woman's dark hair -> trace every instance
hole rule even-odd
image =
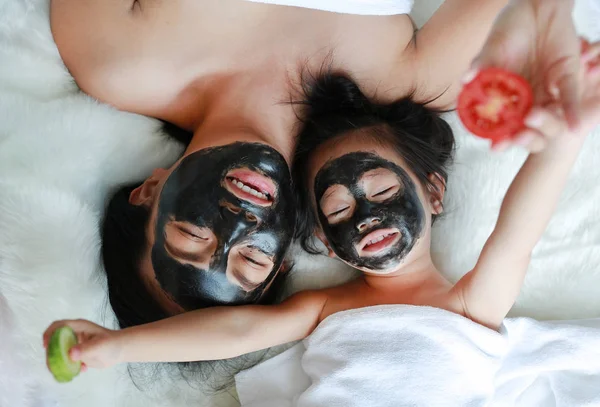
[[[146,207],[129,204],[130,193],[141,184],[123,186],[111,197],[106,210],[102,226],[102,256],[107,279],[108,299],[121,328],[149,323],[169,317],[168,313],[164,311],[158,302],[148,291],[141,276],[140,265],[147,246],[146,230],[150,217],[150,211]],[[162,370],[173,379],[173,371],[177,372],[191,384],[195,382],[197,386],[208,384],[211,389],[218,390],[228,385],[232,376],[238,371],[251,366],[258,360],[247,356],[230,360],[221,361],[165,364],[155,372]],[[258,294],[249,298],[251,302],[265,304],[275,302],[291,267],[285,263],[270,283],[266,282],[256,289]],[[220,378],[214,376],[217,371]]]
[[[292,172],[296,186],[299,210],[296,236],[305,250],[314,254],[321,252],[314,244],[313,236],[317,225],[317,221],[307,176],[309,163],[312,153],[325,143],[360,129],[366,129],[358,136],[369,137],[394,148],[405,161],[421,183],[430,190],[437,190],[435,184],[428,179],[429,175],[437,174],[446,182],[448,177],[447,169],[453,154],[455,142],[451,127],[440,116],[444,111],[426,107],[430,102],[416,103],[411,95],[388,104],[374,102],[364,95],[354,81],[344,74],[327,72],[307,80],[305,75],[302,85],[304,100],[292,103],[302,106],[301,118],[302,124],[298,137]]]
[[[102,256],[107,280],[109,301],[118,321],[120,328],[124,328],[147,323],[166,318],[169,316],[148,291],[141,277],[140,265],[146,246],[146,227],[149,221],[150,213],[146,207],[129,204],[129,197],[131,193],[138,185],[131,185],[122,188],[113,195],[107,207],[102,228]]]
[[[129,195],[139,185],[131,185],[120,189],[111,199],[106,211],[102,228],[102,254],[107,281],[109,301],[118,321],[120,328],[128,327],[152,322],[169,317],[156,300],[148,291],[141,276],[140,266],[147,242],[146,231],[150,216],[150,212],[146,207],[135,205],[129,203]],[[265,304],[274,302],[286,276],[289,272],[289,265],[284,264],[271,280],[267,280],[257,288],[253,294],[248,297],[248,302]]]

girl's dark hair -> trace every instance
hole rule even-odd
[[[108,299],[117,319],[120,328],[124,328],[156,321],[169,317],[152,295],[148,291],[141,277],[140,266],[142,258],[147,247],[146,229],[150,218],[150,212],[146,207],[129,204],[129,195],[139,184],[123,186],[111,197],[106,210],[102,226],[102,256],[107,279]],[[233,375],[240,370],[250,367],[259,360],[255,357],[246,356],[239,358],[221,361],[168,364],[161,364],[154,373],[165,372],[164,378],[176,378],[178,374],[195,387],[208,385],[208,389],[219,390],[229,384]],[[275,302],[277,296],[282,290],[282,286],[291,266],[284,264],[273,280],[267,292],[252,299],[260,298],[259,302],[263,304]],[[135,383],[145,382],[147,378],[136,374]],[[264,291],[267,287],[265,283],[258,289]],[[172,135],[172,129],[167,133]],[[152,385],[152,379],[147,385]],[[131,367],[130,374],[134,374]]]
[[[420,103],[413,100],[413,95],[385,104],[373,101],[363,94],[355,82],[346,75],[328,72],[308,80],[304,78],[302,85],[304,100],[292,103],[302,106],[301,116],[303,124],[298,136],[297,145],[292,171],[296,186],[299,211],[296,235],[304,249],[313,254],[321,252],[314,244],[313,235],[317,226],[317,221],[308,178],[308,166],[312,153],[326,142],[339,138],[354,130],[365,129],[359,136],[371,138],[395,149],[404,160],[422,184],[429,190],[437,190],[436,185],[427,178],[432,174],[437,174],[446,182],[448,177],[447,169],[453,154],[455,142],[451,127],[439,116],[446,111],[432,109],[426,106],[432,101]]]

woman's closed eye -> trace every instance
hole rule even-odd
[[[243,257],[246,261],[258,266],[263,267],[267,266],[266,265],[256,260],[249,256],[244,255],[242,254]]]
[[[251,291],[260,286],[270,274],[274,265],[272,257],[256,247],[250,246],[237,246],[232,249],[229,256],[228,266],[227,270],[228,276],[232,281],[246,291]]]
[[[174,225],[180,233],[186,237],[196,241],[200,241],[201,240],[206,241],[210,239],[206,236],[206,232],[201,229],[197,227],[191,226],[178,222],[174,222]]]
[[[273,261],[272,257],[267,254],[259,249],[255,247],[251,246],[247,246],[239,249],[239,253],[245,263],[256,269],[271,269],[273,265]]]
[[[164,246],[167,253],[176,260],[182,263],[191,264],[198,268],[207,268],[217,245],[217,241],[216,237],[212,231],[205,227],[199,227],[188,222],[171,220],[165,225],[164,234]]]

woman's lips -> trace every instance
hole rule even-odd
[[[399,230],[394,228],[395,229],[380,229],[370,232],[355,246],[360,257],[369,257],[377,255],[391,247],[398,242],[401,236]]]
[[[233,194],[240,199],[245,200],[260,206],[270,206],[273,202],[277,189],[275,183],[269,178],[252,170],[246,169],[236,169],[227,173],[225,181],[226,188]]]

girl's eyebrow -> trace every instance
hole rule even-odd
[[[332,184],[331,187],[330,185],[320,199],[321,200],[325,199],[329,197],[337,191],[337,189],[342,188],[348,188],[341,184]]]
[[[335,191],[335,190],[330,187],[324,194],[321,199],[325,199],[330,197]]]
[[[360,178],[371,178],[382,174],[383,173],[391,172],[392,171],[386,168],[377,168],[368,171],[362,174]]]

